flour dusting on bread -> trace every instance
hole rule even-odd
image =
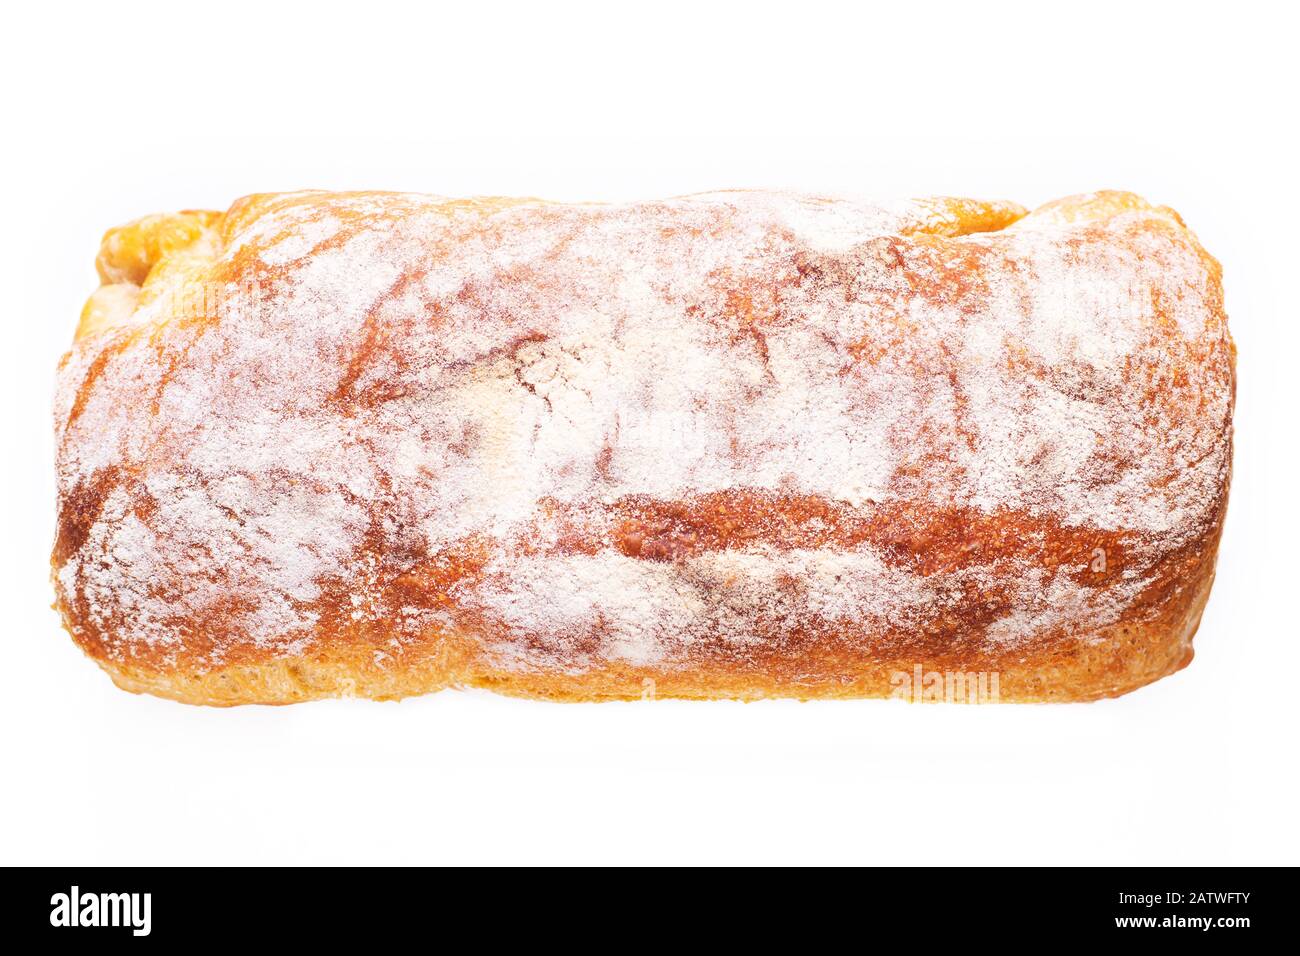
[[[268,653],[289,658],[340,638],[371,648],[378,668],[442,641],[469,642],[491,669],[579,674],[612,664],[673,670],[722,663],[739,673],[847,655],[1022,653],[1156,617],[1221,521],[1230,466],[1233,369],[1217,267],[1173,213],[1119,192],[1072,198],[1028,215],[1012,204],[938,199],[888,205],[762,192],[725,192],[625,205],[566,205],[527,200],[457,200],[400,194],[311,192],[248,197],[223,216],[181,223],[199,238],[152,265],[131,316],[88,326],[61,365],[55,411],[62,515],[55,557],[60,604],[77,638],[107,659],[205,670]],[[108,258],[113,280],[139,272],[123,232]],[[198,314],[181,313],[181,286],[205,286]]]

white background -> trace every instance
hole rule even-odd
[[[134,6],[120,0],[75,11],[24,3],[7,8],[3,56],[4,465],[3,688],[0,692],[0,862],[66,864],[453,862],[736,862],[1155,864],[1300,862],[1297,828],[1296,427],[1297,257],[1295,28],[1279,4],[954,5],[664,4],[551,7],[312,5],[281,13],[271,3]],[[118,691],[59,629],[47,575],[54,514],[50,405],[54,368],[95,279],[92,262],[103,229],[151,211],[225,206],[244,193],[316,186],[581,199],[648,198],[737,185],[896,197],[933,194],[1010,198],[1031,206],[1068,193],[1122,187],[1176,208],[1225,267],[1229,314],[1240,351],[1236,470],[1218,578],[1189,669],[1120,700],[1082,706],[920,707],[892,701],[550,705],[454,691],[392,705],[340,700],[283,708],[198,709]]]

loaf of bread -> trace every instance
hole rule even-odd
[[[203,704],[284,703],[343,694],[388,699],[460,686],[570,702],[635,698],[902,697],[1025,701],[1077,701],[1121,694],[1184,667],[1211,585],[1231,472],[1234,351],[1223,309],[1219,267],[1173,211],[1115,191],[1067,198],[1028,212],[1013,203],[942,198],[889,204],[740,190],[621,205],[322,191],[248,196],[225,211],[150,216],[107,233],[97,261],[101,279],[58,373],[56,605],[73,640],[124,689]]]

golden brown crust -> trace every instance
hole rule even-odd
[[[446,200],[375,193],[248,196],[227,212],[150,217],[107,234],[98,264],[104,284],[88,303],[59,382],[60,509],[53,563],[59,610],[71,635],[123,688],[198,704],[281,703],[346,694],[389,700],[455,685],[555,700],[899,696],[913,673],[995,674],[998,700],[1087,700],[1124,693],[1185,666],[1209,590],[1227,497],[1234,371],[1217,267],[1173,213],[1121,192],[1075,197],[1026,213],[1014,204],[932,199],[893,208],[744,192],[625,207],[565,207],[528,200]]]
[[[901,698],[912,702],[990,703],[1051,703],[1088,701],[1122,695],[1182,669],[1193,660],[1192,644],[1213,580],[1212,568],[1159,621],[1101,629],[1085,642],[1070,642],[1012,659],[952,659],[936,648],[934,660],[915,660],[911,655],[892,661],[868,661],[854,658],[824,661],[822,674],[800,673],[798,680],[784,679],[776,673],[740,673],[724,667],[668,673],[622,666],[575,676],[485,669],[447,655],[386,668],[376,667],[365,650],[346,645],[310,655],[225,667],[203,672],[164,671],[97,660],[119,688],[198,705],[229,706],[251,703],[278,705],[338,697],[360,697],[388,701],[450,689],[478,688],[517,697],[566,702],[666,699],[716,700]],[[898,674],[912,675],[918,663],[927,673],[998,673],[997,698],[968,693],[930,698],[899,685]]]

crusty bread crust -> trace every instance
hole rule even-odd
[[[353,193],[249,196],[227,211],[153,216],[108,233],[98,261],[101,278],[59,372],[59,530],[52,559],[57,607],[72,638],[124,689],[196,704],[288,703],[342,695],[388,700],[462,686],[555,701],[900,697],[924,700],[913,674],[993,675],[986,701],[1080,701],[1120,695],[1185,667],[1211,586],[1229,486],[1235,357],[1223,310],[1219,268],[1173,212],[1120,192],[1069,198],[1027,214],[1015,204],[933,199],[891,207],[763,193],[736,193],[619,207]]]
[[[1103,628],[1084,640],[1035,652],[1025,659],[953,659],[936,648],[934,659],[920,662],[927,672],[997,672],[999,681],[998,696],[963,695],[928,698],[923,694],[900,694],[897,674],[911,674],[918,662],[906,658],[884,663],[851,658],[821,662],[821,674],[803,670],[795,680],[777,675],[782,671],[741,673],[726,669],[663,672],[647,668],[611,667],[578,675],[526,674],[474,666],[472,653],[442,655],[387,668],[377,667],[364,649],[345,645],[314,654],[225,667],[203,672],[167,671],[96,660],[119,688],[192,704],[224,707],[250,703],[281,705],[320,699],[354,697],[390,701],[450,689],[478,688],[511,696],[559,702],[600,702],[660,699],[723,700],[900,698],[918,703],[1062,703],[1117,697],[1185,668],[1194,657],[1192,642],[1209,596],[1213,575],[1212,568],[1156,622]]]

